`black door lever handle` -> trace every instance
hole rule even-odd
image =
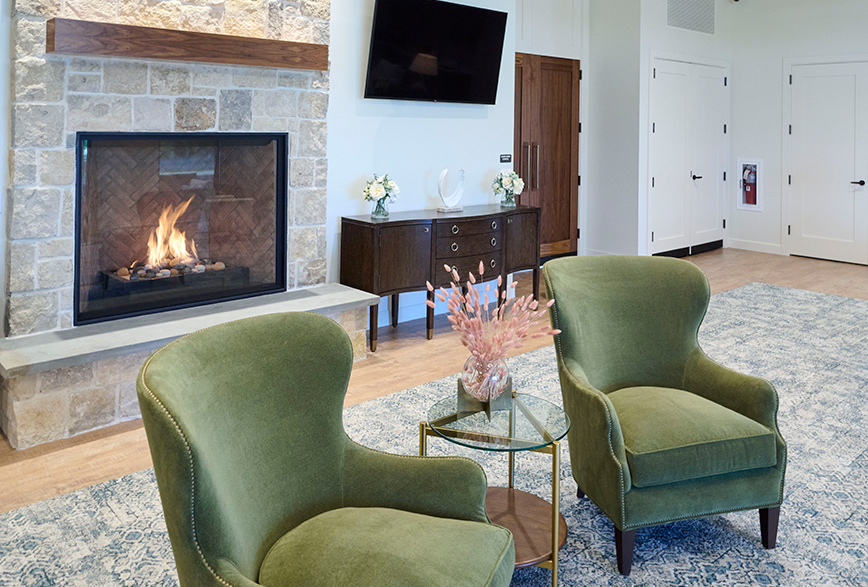
[[[702,176],[694,175],[692,175],[692,178],[693,180],[702,179]]]
[[[864,186],[866,185],[866,181],[864,180],[860,180],[858,181],[854,181],[850,183],[856,185]]]

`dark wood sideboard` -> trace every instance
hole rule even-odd
[[[385,219],[373,219],[369,215],[342,217],[340,279],[342,284],[382,296],[391,295],[391,319],[393,327],[397,326],[399,293],[424,290],[428,280],[436,287],[449,285],[449,277],[443,265],[454,267],[465,280],[469,271],[477,273],[480,261],[484,262],[487,278],[503,277],[505,283],[507,274],[522,270],[533,270],[533,295],[539,298],[540,232],[540,208],[525,206],[506,208],[496,205],[466,206],[462,212],[442,213],[432,210],[395,212]],[[377,338],[378,306],[370,306],[370,350],[376,351]],[[427,339],[433,336],[433,309],[427,307]],[[428,291],[428,300],[434,300],[434,294]]]

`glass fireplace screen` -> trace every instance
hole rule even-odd
[[[203,134],[79,133],[77,139],[77,180],[75,324],[81,324],[285,290],[287,138],[285,134]]]

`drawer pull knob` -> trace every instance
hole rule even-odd
[[[492,238],[491,241],[490,240],[492,246],[496,246],[497,243],[496,238]]]
[[[451,250],[454,252],[457,252],[459,248],[458,244],[453,242],[451,246]]]
[[[510,219],[507,219],[507,223],[510,224],[514,223],[512,218],[508,218]]]
[[[458,234],[459,230],[459,228],[457,225],[453,225],[452,229],[451,229],[453,234]]]
[[[492,229],[497,229],[497,223],[496,221],[492,221],[491,226]]]
[[[424,227],[423,231],[426,233],[428,233],[430,230],[430,228],[428,227]]]
[[[496,262],[493,258],[490,262],[490,266],[493,268],[497,267],[496,266]]]

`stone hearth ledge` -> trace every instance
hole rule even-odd
[[[310,288],[118,320],[57,331],[0,340],[0,425],[14,448],[21,449],[71,436],[140,416],[135,390],[135,378],[141,365],[150,352],[179,337],[212,325],[259,315],[292,311],[311,311],[331,317],[346,330],[351,339],[356,361],[366,356],[367,308],[379,302],[378,296],[336,284],[328,284]]]

